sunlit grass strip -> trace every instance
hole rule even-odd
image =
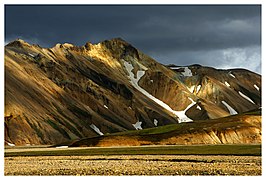
[[[92,148],[80,148],[53,150],[55,149],[45,148],[44,150],[19,152],[5,152],[5,157],[22,156],[80,156],[85,155],[83,156],[90,155],[226,155],[249,156],[261,156],[261,145],[237,145],[231,144],[233,145],[184,145],[162,146],[153,146],[123,147],[119,147],[97,148],[98,147]]]

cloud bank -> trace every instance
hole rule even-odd
[[[5,38],[6,42],[19,38],[27,40],[31,43],[37,43],[45,47],[51,47],[58,43],[68,42],[78,45],[83,45],[88,41],[95,43],[116,37],[121,37],[145,53],[164,64],[175,64],[180,65],[199,64],[211,66],[218,68],[246,68],[261,74],[261,6],[257,5],[187,5],[156,6],[152,5],[138,6],[133,5],[129,6],[88,6],[83,5],[67,6],[60,5],[56,6],[42,5],[43,6],[17,5],[5,5]]]

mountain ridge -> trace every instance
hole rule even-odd
[[[240,113],[261,107],[260,91],[261,87],[260,75],[244,70],[233,70],[225,71],[218,76],[209,72],[202,66],[190,66],[172,69],[157,62],[120,38],[116,38],[95,44],[87,43],[83,46],[75,46],[68,43],[58,44],[51,48],[43,48],[38,45],[31,45],[22,40],[15,40],[5,46],[5,141],[16,145],[35,144],[53,144],[68,140],[94,136],[109,133],[160,126],[193,120],[218,118],[230,115],[230,107]]]

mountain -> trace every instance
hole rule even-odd
[[[208,113],[208,118],[212,119],[222,117],[229,113],[232,115],[242,113],[261,106],[261,76],[250,71],[243,69],[219,70],[209,67],[203,67],[199,65],[193,65],[186,67],[168,66],[173,70],[177,72],[182,80],[183,83],[188,87],[189,91],[198,97]],[[192,118],[197,120],[197,117]]]
[[[122,39],[116,38],[95,44],[87,43],[83,46],[75,46],[71,44],[58,44],[51,48],[43,48],[38,45],[32,45],[20,39],[13,41],[5,46],[5,143],[11,145],[55,144],[66,141],[109,134],[149,128],[184,122],[193,122],[214,119],[242,113],[261,108],[261,75],[242,69],[218,70],[213,68],[194,65],[183,67],[162,65],[140,51]]]

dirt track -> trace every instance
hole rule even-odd
[[[186,156],[162,155],[164,156],[152,155],[136,155],[132,156],[126,155],[118,155],[114,156],[48,156],[26,157],[5,157],[5,175],[261,175],[261,156],[191,156],[193,155]]]

